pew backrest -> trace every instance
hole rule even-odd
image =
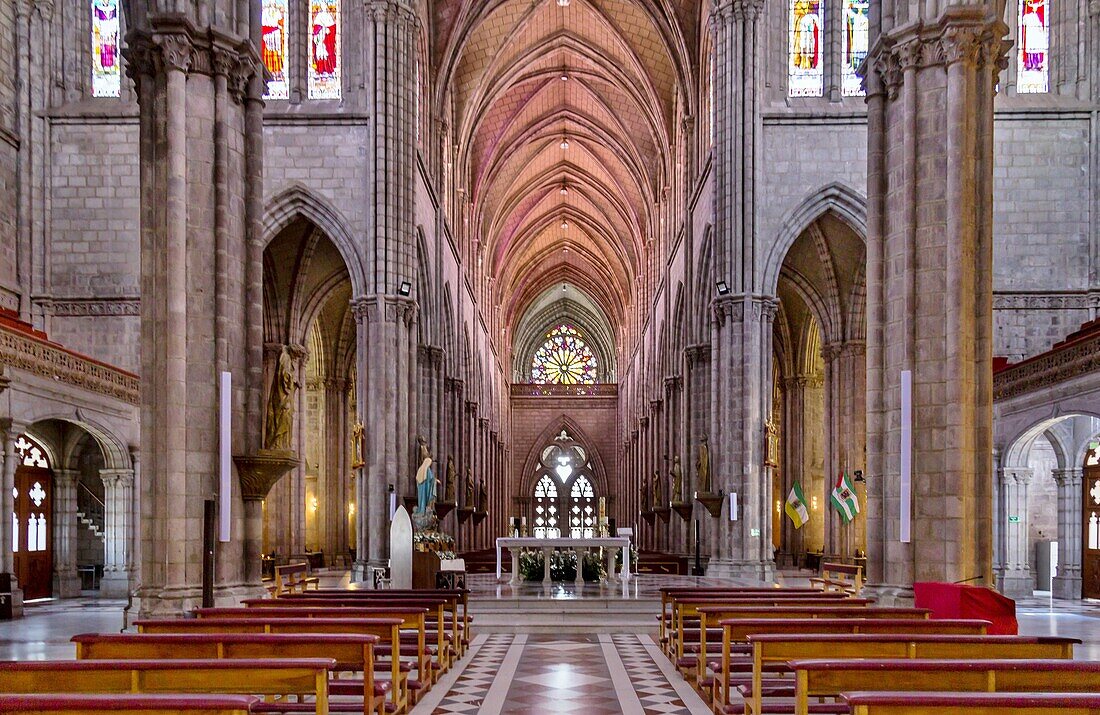
[[[825,592],[837,591],[857,596],[861,592],[863,585],[863,575],[861,566],[826,562],[821,565],[821,576],[810,578],[810,583],[819,587]]]
[[[304,562],[297,562],[275,567],[274,594],[276,598],[297,592],[303,592],[311,586],[315,588],[319,588],[319,579],[311,575],[308,563]]]
[[[1014,695],[995,693],[932,693],[910,692],[851,692],[843,695],[851,710],[852,715],[940,715],[947,712],[957,715],[1003,715],[1007,713],[1018,715],[1100,715],[1100,695],[1093,694],[1033,693]]]
[[[39,715],[86,715],[90,712],[110,712],[119,715],[174,715],[178,713],[188,713],[192,715],[248,715],[261,701],[259,697],[226,695],[209,696],[167,695],[110,695],[90,694],[0,695],[0,713],[35,713]]]

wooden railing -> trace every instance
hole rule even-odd
[[[511,385],[511,395],[521,397],[525,396],[544,397],[578,396],[589,397],[618,397],[618,385],[613,383],[607,383],[584,385],[538,384],[521,383]]]

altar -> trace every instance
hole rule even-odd
[[[565,538],[501,537],[496,539],[496,577],[499,582],[502,576],[502,550],[507,549],[511,555],[511,574],[509,582],[515,584],[520,582],[519,566],[520,554],[525,549],[537,549],[543,552],[544,575],[543,582],[550,583],[550,554],[556,549],[572,550],[576,555],[578,565],[576,579],[577,584],[584,583],[581,566],[588,551],[602,548],[605,550],[607,579],[613,581],[620,579],[624,581],[630,579],[630,541],[627,537],[587,538]],[[623,562],[620,574],[616,577],[615,564],[618,551],[623,550]]]

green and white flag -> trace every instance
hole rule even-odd
[[[848,477],[847,473],[842,473],[831,493],[831,502],[837,510],[845,524],[850,523],[860,511],[858,496],[854,487]]]
[[[795,481],[787,498],[785,506],[785,512],[792,521],[795,529],[799,529],[809,521],[809,514],[802,491],[800,484]]]

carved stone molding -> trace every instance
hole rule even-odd
[[[994,375],[994,400],[1004,400],[1051,386],[1087,374],[1100,371],[1100,335],[1041,355],[1005,369]]]
[[[993,308],[997,310],[1085,310],[1089,308],[1089,298],[1087,294],[1081,293],[1046,294],[1002,293],[993,295]]]
[[[139,403],[139,378],[135,375],[85,357],[43,340],[0,328],[0,362],[8,366],[104,395],[135,405]]]
[[[52,315],[60,317],[135,316],[140,316],[140,300],[136,297],[99,299],[95,298],[61,299],[52,299],[50,303]]]
[[[357,322],[382,322],[395,323],[400,321],[404,323],[406,327],[411,327],[415,321],[417,314],[417,303],[411,299],[403,296],[384,295],[360,298],[352,302],[353,313]]]

